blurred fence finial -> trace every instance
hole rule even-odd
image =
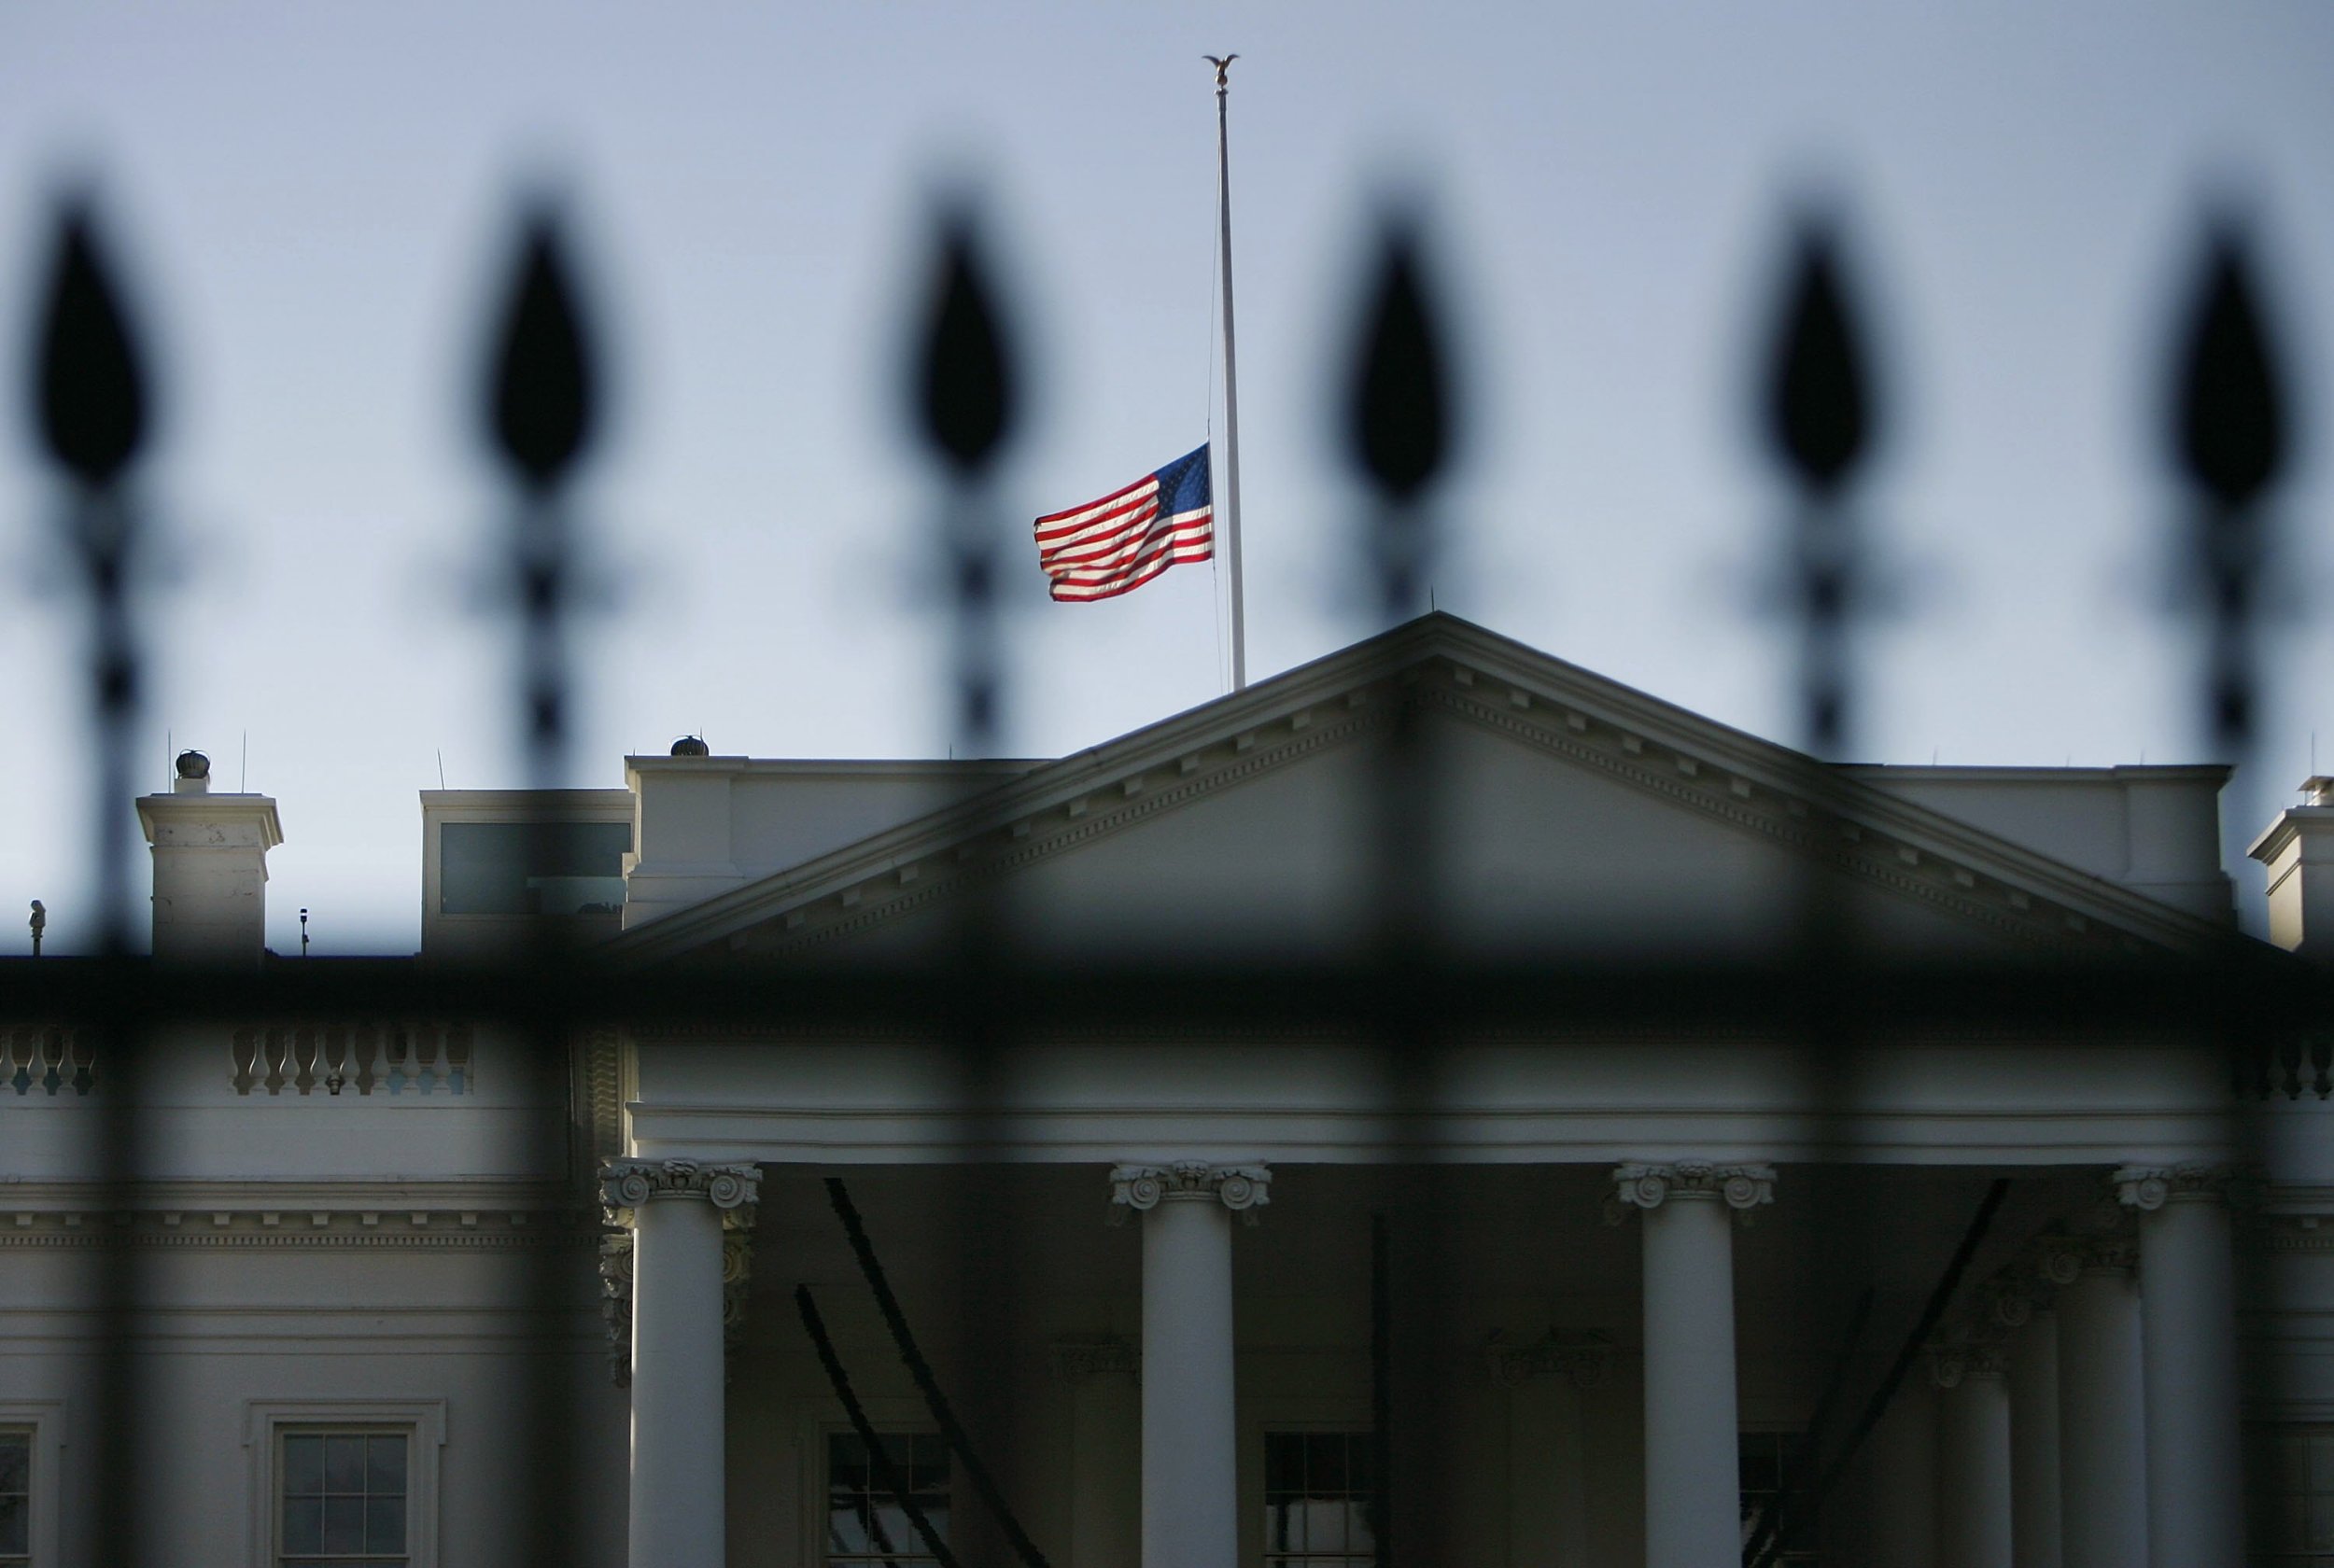
[[[2226,507],[2240,507],[2258,498],[2283,465],[2286,438],[2282,392],[2262,324],[2249,258],[2235,229],[2225,226],[2214,234],[2178,358],[2173,412],[2175,447],[2182,467],[2201,491]]]
[[[562,484],[591,442],[597,420],[595,370],[558,226],[549,210],[538,210],[527,222],[488,375],[488,421],[497,448],[530,488],[545,492]]]
[[[991,464],[1015,422],[1017,387],[992,287],[968,217],[957,212],[944,221],[939,278],[919,348],[914,387],[921,427],[935,450],[965,478]]]
[[[1361,329],[1353,361],[1346,413],[1346,434],[1353,460],[1384,501],[1375,513],[1373,544],[1383,615],[1395,620],[1413,614],[1431,564],[1433,531],[1419,500],[1447,465],[1455,432],[1451,374],[1441,325],[1428,298],[1417,229],[1410,218],[1399,215],[1386,224],[1360,311]]]
[[[1838,258],[1839,244],[1833,222],[1819,215],[1803,219],[1796,235],[1766,364],[1760,410],[1765,436],[1799,498],[1791,520],[1788,601],[1800,623],[1802,744],[1814,757],[1835,758],[1848,743],[1852,707],[1849,632],[1864,595],[1863,548],[1857,516],[1847,499],[1875,441],[1877,419],[1870,372]]]
[[[94,234],[88,207],[76,199],[62,210],[37,340],[35,400],[44,444],[55,461],[89,488],[104,487],[121,476],[145,441],[149,414],[145,375],[116,287]]]
[[[1839,273],[1835,239],[1828,225],[1817,220],[1802,227],[1771,353],[1766,398],[1767,431],[1776,452],[1805,488],[1821,497],[1839,493],[1867,454],[1873,423],[1867,368]]]
[[[2235,757],[2250,741],[2255,706],[2254,623],[2261,608],[2258,592],[2271,523],[2263,502],[2284,466],[2287,441],[2285,401],[2257,300],[2252,264],[2237,226],[2225,220],[2210,234],[2201,277],[2172,366],[2171,438],[2173,458],[2197,493],[2191,546],[2210,621],[2205,705],[2214,738]]]

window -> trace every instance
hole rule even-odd
[[[32,1469],[33,1432],[27,1428],[0,1428],[0,1568],[23,1568],[32,1561]]]
[[[607,911],[623,903],[623,857],[631,847],[631,824],[625,822],[445,822],[440,835],[440,914],[564,915]]]
[[[2266,1568],[2334,1568],[2334,1424],[2312,1423],[2256,1428],[2254,1461],[2248,1468],[2252,1510],[2253,1561]]]
[[[407,1566],[410,1435],[405,1432],[373,1429],[334,1430],[279,1427],[279,1527],[276,1556],[285,1568],[327,1568],[344,1562]]]
[[[445,1428],[443,1400],[401,1401],[304,1399],[248,1402],[246,1438],[251,1472],[250,1563],[256,1568],[437,1568],[438,1477]]]
[[[1375,1496],[1372,1434],[1366,1431],[1301,1431],[1265,1433],[1265,1568],[1371,1568],[1374,1547],[1370,1517]]]
[[[1754,1532],[1761,1530],[1785,1492],[1800,1491],[1810,1478],[1802,1472],[1807,1461],[1803,1435],[1789,1432],[1755,1431],[1738,1435],[1739,1497],[1743,1544],[1748,1546]],[[1796,1568],[1818,1563],[1813,1519],[1802,1517],[1793,1524],[1791,1534],[1772,1561]]]
[[[827,1434],[827,1527],[823,1558],[830,1568],[852,1568],[858,1564],[907,1565],[936,1562],[879,1476],[862,1439],[853,1432]],[[949,1540],[949,1456],[938,1434],[882,1434],[882,1451],[941,1542]]]

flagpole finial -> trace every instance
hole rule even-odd
[[[1228,53],[1223,56],[1202,55],[1202,59],[1215,67],[1216,86],[1219,93],[1229,89],[1228,76],[1230,64],[1240,56],[1235,53]]]

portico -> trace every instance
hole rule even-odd
[[[822,1167],[844,1173],[927,1355],[1017,1513],[1054,1563],[1265,1563],[1269,1447],[1278,1434],[1369,1432],[1368,1233],[1385,1174],[1367,1167],[1157,1157],[1108,1165]],[[1482,1562],[1702,1564],[1740,1556],[1740,1445],[1763,1433],[1798,1435],[1823,1396],[1861,1261],[1833,1222],[1843,1209],[1892,1214],[1903,1265],[1887,1280],[1859,1365],[1888,1359],[1985,1179],[1976,1173],[1676,1160],[1446,1169],[1439,1279],[1423,1283],[1450,1320],[1436,1340],[1449,1475],[1395,1478],[1396,1495],[1448,1500],[1446,1517],[1396,1514],[1396,1534],[1446,1541]],[[811,1283],[866,1412],[883,1431],[932,1431],[808,1169],[707,1161],[633,1206],[642,1277],[633,1320],[634,1518],[662,1520],[634,1561],[810,1565],[828,1558],[826,1466],[844,1421],[788,1307],[795,1281]],[[2100,1424],[2147,1404],[2137,1243],[2004,1233],[1900,1398],[1925,1421],[1919,1474],[1889,1469],[1884,1437],[1821,1509],[1821,1561],[1857,1561],[1917,1485],[1933,1498],[1935,1565],[2024,1565],[2037,1511],[2061,1509],[2060,1561],[2107,1561],[2158,1519],[2195,1520],[2148,1485],[2150,1438]],[[724,1362],[721,1218],[752,1212],[755,1272],[745,1336]],[[2114,1169],[2029,1172],[2006,1218],[2022,1227],[2044,1211],[2095,1212]],[[1004,1302],[964,1305],[966,1258],[991,1248],[1016,1267]],[[957,1469],[950,1529],[988,1538]],[[955,1228],[969,1196],[992,1229],[969,1254]],[[759,1210],[716,1207],[715,1182],[756,1197]],[[2029,1309],[2014,1327],[1992,1306],[2015,1288]],[[1010,1388],[1005,1406],[981,1404],[982,1386]],[[2177,1179],[2198,1194],[2219,1189],[2195,1173]],[[612,1193],[638,1170],[611,1167]]]

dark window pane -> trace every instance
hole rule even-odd
[[[1331,1497],[1343,1495],[1347,1486],[1345,1456],[1346,1443],[1344,1434],[1308,1434],[1305,1490],[1313,1497]]]
[[[406,1500],[401,1495],[374,1495],[365,1499],[365,1530],[364,1549],[373,1553],[401,1553],[405,1548]]]
[[[322,1530],[323,1550],[330,1553],[355,1553],[363,1550],[364,1502],[359,1496],[327,1496],[322,1503]]]
[[[865,1491],[869,1483],[865,1448],[855,1435],[834,1435],[829,1441],[829,1471],[831,1485],[837,1489],[857,1492]]]
[[[910,1483],[915,1490],[944,1490],[948,1484],[949,1458],[944,1438],[937,1434],[916,1435],[912,1439],[913,1477]]]
[[[26,1497],[21,1494],[0,1495],[0,1554],[24,1556],[29,1550],[29,1514]]]
[[[360,1493],[364,1489],[365,1454],[366,1440],[360,1435],[330,1435],[324,1440],[324,1491],[329,1493]]]
[[[285,1491],[288,1495],[313,1495],[322,1491],[323,1438],[316,1436],[287,1435],[284,1440]]]
[[[1292,1492],[1302,1488],[1302,1434],[1272,1433],[1266,1435],[1266,1489],[1273,1492]]]
[[[22,1435],[0,1435],[0,1492],[24,1492],[29,1488],[30,1437]]]
[[[1348,1487],[1354,1491],[1367,1493],[1373,1487],[1374,1449],[1374,1435],[1368,1433],[1351,1434],[1346,1449]]]
[[[367,1440],[367,1471],[365,1491],[374,1494],[402,1494],[406,1490],[407,1444],[403,1435],[373,1435]]]
[[[440,829],[440,913],[513,915],[540,913],[570,914],[588,904],[622,902],[622,856],[632,847],[629,822],[574,822],[544,824],[446,822]]]
[[[322,1501],[315,1498],[288,1498],[284,1506],[283,1547],[288,1552],[315,1552],[322,1549]]]

